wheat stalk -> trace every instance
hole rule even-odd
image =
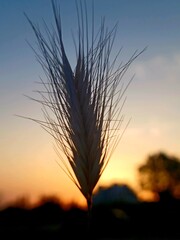
[[[30,119],[35,121],[43,127],[55,140],[57,153],[61,160],[60,166],[83,194],[87,202],[88,210],[91,208],[93,191],[96,185],[108,163],[113,152],[126,128],[120,133],[121,125],[124,118],[122,110],[125,100],[125,93],[131,80],[126,85],[122,81],[123,77],[130,65],[144,50],[138,53],[137,51],[132,55],[126,63],[117,65],[117,61],[120,51],[117,53],[112,62],[110,58],[113,45],[116,34],[117,26],[110,30],[105,26],[105,21],[103,18],[98,33],[94,34],[94,23],[92,20],[91,33],[89,30],[86,3],[83,9],[83,3],[77,4],[78,22],[78,42],[75,41],[76,57],[77,55],[75,70],[73,70],[66,54],[62,36],[62,31],[60,14],[60,10],[55,1],[52,1],[52,5],[55,22],[55,27],[49,29],[45,23],[46,36],[44,36],[38,27],[26,16],[33,30],[36,37],[39,49],[35,51],[37,58],[43,69],[46,75],[46,81],[41,80],[44,89],[37,92],[41,95],[40,100],[32,99],[42,104],[44,120]],[[66,159],[62,159],[61,152],[65,153]]]

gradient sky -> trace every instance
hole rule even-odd
[[[141,50],[148,45],[147,50],[134,62],[126,75],[127,80],[135,73],[135,77],[127,92],[127,100],[124,111],[127,120],[132,117],[130,124],[109,163],[97,186],[114,182],[127,183],[134,188],[138,188],[137,175],[137,167],[143,163],[148,155],[161,151],[180,157],[180,0],[94,0],[95,12],[95,23],[98,27],[101,17],[105,15],[107,26],[111,28],[118,21],[118,30],[114,46],[114,52],[123,47],[121,60],[126,61],[136,49]],[[41,26],[43,18],[49,24],[53,23],[53,18],[50,0],[0,0],[0,135],[0,202],[8,201],[24,196],[34,200],[43,195],[58,195],[63,201],[84,203],[84,199],[79,191],[56,164],[57,157],[53,149],[53,139],[36,123],[14,116],[17,114],[42,119],[40,105],[26,98],[23,94],[33,96],[33,90],[37,90],[39,86],[35,83],[40,77],[44,77],[42,69],[36,60],[34,53],[27,43],[27,41],[36,46],[34,35],[25,17],[24,12],[36,23]],[[60,0],[63,32],[63,36],[68,57],[73,61],[75,52],[71,35],[72,31],[77,32],[75,0]],[[87,1],[89,10],[92,1]]]

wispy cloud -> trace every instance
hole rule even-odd
[[[162,83],[167,84],[172,83],[176,83],[180,85],[179,77],[180,75],[180,52],[173,55],[167,57],[163,56],[156,56],[146,61],[140,62],[142,61],[137,61],[134,65],[134,70],[136,74],[137,79],[138,79],[144,82],[149,82],[149,84],[153,82],[156,82],[156,84]]]
[[[180,52],[167,57],[163,56],[156,56],[148,60],[142,61],[137,61],[133,66],[132,71],[136,73],[135,82],[128,97],[130,109],[128,109],[128,113],[133,113],[133,120],[126,134],[126,136],[130,144],[134,142],[138,145],[150,150],[161,148],[177,152],[178,150],[178,140],[180,137],[180,124],[179,126],[180,118],[180,100],[179,96],[180,88]]]

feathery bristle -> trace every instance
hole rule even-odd
[[[129,66],[142,52],[134,54],[124,65],[119,65],[115,70],[115,66],[119,52],[111,63],[110,56],[116,32],[117,25],[110,32],[105,26],[104,19],[96,36],[94,34],[94,25],[92,20],[92,30],[91,34],[89,33],[86,6],[85,9],[85,16],[84,18],[82,7],[77,5],[78,15],[78,43],[76,47],[77,59],[75,70],[73,71],[65,51],[62,36],[61,22],[59,9],[52,0],[53,13],[55,18],[56,30],[51,31],[46,27],[46,31],[48,35],[47,39],[43,36],[40,30],[27,18],[37,38],[41,55],[36,52],[36,55],[47,76],[47,82],[41,81],[46,91],[39,91],[41,98],[40,102],[43,106],[43,112],[45,121],[36,120],[48,133],[52,135],[57,144],[57,150],[59,155],[59,150],[63,152],[67,159],[62,161],[63,165],[59,164],[80,190],[87,200],[91,196],[96,185],[110,158],[111,154],[118,143],[120,135],[119,130],[123,121],[122,108],[124,104],[123,100],[124,94],[128,86],[129,82],[123,87],[122,79]]]

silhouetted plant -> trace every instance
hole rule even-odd
[[[86,3],[76,4],[78,20],[77,43],[74,39],[76,54],[76,63],[75,70],[73,70],[65,51],[62,35],[60,9],[56,2],[52,0],[52,5],[55,22],[55,27],[48,28],[45,23],[46,38],[39,28],[33,24],[31,20],[27,17],[37,39],[39,48],[39,52],[35,51],[37,58],[43,69],[46,75],[47,81],[41,80],[44,90],[38,91],[42,99],[32,99],[39,102],[43,107],[44,120],[31,119],[41,125],[54,139],[57,145],[56,149],[61,161],[61,167],[78,188],[84,196],[87,202],[88,210],[91,208],[93,190],[107,165],[113,152],[124,132],[128,124],[128,122],[121,132],[119,132],[124,118],[122,111],[126,98],[124,95],[132,79],[125,84],[121,81],[124,75],[131,64],[144,50],[134,53],[127,62],[118,64],[117,60],[121,51],[119,50],[112,62],[110,59],[112,49],[116,34],[117,24],[110,31],[106,28],[104,18],[102,19],[99,30],[95,35],[94,30],[94,22],[92,16],[92,21],[91,32],[89,28]],[[61,152],[65,154],[66,159],[62,158]]]

